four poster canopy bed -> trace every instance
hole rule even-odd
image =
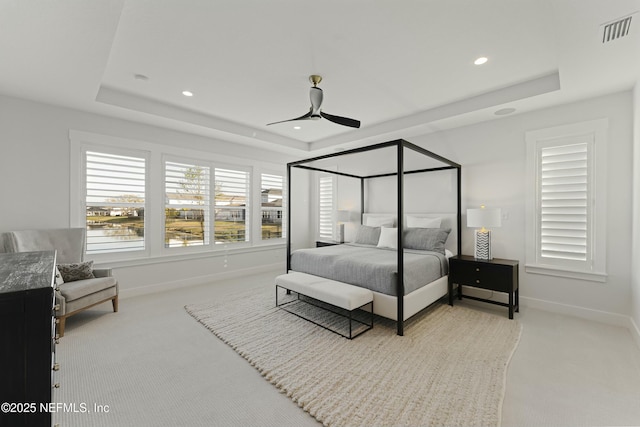
[[[404,335],[404,321],[447,294],[448,257],[461,252],[461,165],[404,140],[396,140],[292,162],[287,164],[288,201],[287,206],[287,273],[300,273],[369,289],[373,292],[372,313],[397,321],[397,335]],[[291,185],[293,168],[328,174],[359,182],[360,208],[360,224],[351,243],[292,250],[292,191]],[[407,191],[405,183],[406,176],[448,170],[454,174],[456,193],[451,208],[446,212],[405,212],[405,207],[411,199],[424,198],[430,191],[429,186],[419,186],[419,193],[414,189]],[[369,194],[373,181],[396,177],[396,207],[390,206],[385,213],[366,211],[373,195]]]

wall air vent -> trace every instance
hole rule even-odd
[[[602,36],[602,43],[607,43],[626,36],[628,36],[631,25],[633,14],[628,16],[627,16],[608,23],[602,24],[603,31]]]

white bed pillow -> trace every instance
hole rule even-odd
[[[393,217],[367,217],[364,225],[371,227],[393,227],[395,222]]]
[[[436,217],[438,218],[429,218],[407,215],[407,221],[406,228],[440,228],[441,226],[442,218]]]
[[[384,248],[390,248],[397,249],[398,232],[398,228],[386,228],[381,228],[380,237],[378,242],[377,247]]]

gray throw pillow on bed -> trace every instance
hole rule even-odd
[[[379,227],[372,227],[368,226],[360,225],[357,231],[354,243],[361,244],[373,245],[377,245],[379,240],[381,231]]]
[[[432,251],[445,255],[445,243],[451,231],[450,228],[410,228],[405,231],[404,242],[404,247],[408,249],[412,249]]]

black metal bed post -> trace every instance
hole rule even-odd
[[[404,322],[404,283],[403,264],[404,260],[403,253],[404,246],[403,241],[403,215],[404,159],[403,153],[404,147],[404,140],[398,140],[397,145],[397,224],[397,288],[397,335],[403,336]]]
[[[461,230],[462,226],[461,225],[462,221],[461,210],[462,212],[461,203],[461,168],[459,165],[457,168],[457,255],[462,255],[461,248]]]
[[[361,176],[360,181],[361,185],[360,186],[360,203],[361,207],[360,212],[360,220],[362,225],[364,225],[363,217],[365,210],[365,178]]]
[[[287,165],[287,231],[286,236],[287,234],[286,265],[286,274],[290,271],[291,243],[291,181],[291,165],[289,162]]]

